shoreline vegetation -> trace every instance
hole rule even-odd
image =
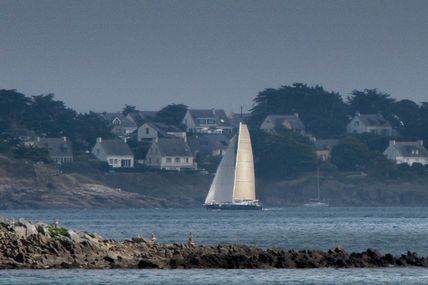
[[[96,234],[85,232],[78,232],[60,227],[58,221],[52,224],[40,223],[33,223],[25,219],[14,220],[0,219],[0,269],[62,269],[73,268],[96,269],[131,268],[150,269],[179,269],[210,268],[233,269],[306,268],[366,268],[389,267],[428,267],[428,258],[418,256],[413,252],[408,252],[399,256],[394,256],[390,254],[382,254],[373,248],[365,251],[349,253],[340,246],[328,251],[314,250],[288,250],[276,248],[265,249],[244,245],[199,245],[194,242],[190,233],[187,243],[181,244],[159,244],[154,235],[151,240],[140,237],[136,237],[121,241],[105,239]]]

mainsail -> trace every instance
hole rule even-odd
[[[230,141],[225,153],[216,172],[215,176],[205,201],[205,204],[218,203],[231,203],[233,200],[233,191],[235,168],[235,162],[236,140],[236,134]]]
[[[248,201],[252,201],[256,200],[255,191],[255,181],[254,166],[252,149],[250,136],[247,125],[240,123],[239,133],[238,144],[236,161],[234,186],[233,187],[233,202]]]

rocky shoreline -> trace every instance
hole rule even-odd
[[[416,253],[408,252],[400,256],[394,256],[390,254],[381,254],[376,250],[371,249],[358,253],[349,253],[340,247],[328,251],[312,250],[286,250],[273,248],[265,249],[242,245],[220,245],[216,246],[196,245],[190,235],[188,242],[184,244],[158,244],[155,237],[151,240],[138,237],[123,241],[107,240],[98,235],[85,232],[77,232],[59,227],[58,223],[49,224],[43,223],[33,223],[22,219],[18,221],[2,219],[0,223],[0,269],[39,269],[62,268],[104,269],[115,268],[168,269],[181,268],[185,269],[198,268],[247,269],[258,268],[266,269],[271,268],[367,268],[401,266],[409,266],[428,267],[428,258],[418,257]]]

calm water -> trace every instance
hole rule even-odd
[[[193,234],[195,242],[200,244],[243,243],[266,247],[279,247],[289,249],[328,249],[340,244],[350,251],[361,251],[373,246],[385,253],[401,254],[409,250],[428,257],[428,208],[275,208],[262,211],[241,212],[237,211],[226,212],[208,211],[201,209],[138,209],[116,210],[36,210],[0,211],[0,215],[8,217],[24,217],[32,220],[50,222],[57,218],[64,227],[99,233],[106,238],[123,239],[138,235],[148,237],[154,231],[161,242],[184,242],[190,230]],[[124,283],[171,284],[183,283],[216,284],[220,283],[239,284],[243,282],[266,284],[359,284],[363,283],[386,284],[428,284],[428,270],[422,269],[391,269],[317,270],[235,270],[231,271],[219,270],[164,271],[148,270],[143,271],[133,270],[84,271],[80,270],[16,271],[0,271],[0,284],[52,284],[61,282],[63,284],[113,284]]]

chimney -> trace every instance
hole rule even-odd
[[[213,114],[214,116],[216,114],[216,110],[214,108],[211,109]]]
[[[125,143],[127,143],[127,139],[129,138],[125,137],[123,139],[124,144]]]
[[[358,116],[360,116],[361,115],[359,111],[356,111],[355,115]]]
[[[389,145],[395,145],[396,143],[396,141],[394,140],[390,140],[389,143]]]
[[[40,142],[40,137],[38,135],[36,138],[37,143],[38,142]]]
[[[67,142],[67,137],[65,136],[63,136],[63,141],[66,142]]]
[[[292,114],[297,118],[299,118],[299,114],[297,113]]]
[[[418,140],[418,142],[422,147],[423,145],[423,140]]]
[[[97,143],[101,143],[102,142],[102,138],[100,137],[97,138]]]

